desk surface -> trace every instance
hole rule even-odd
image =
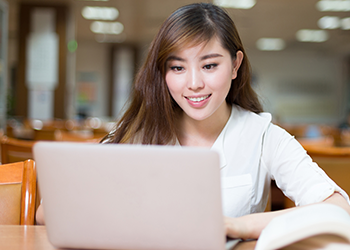
[[[45,226],[18,226],[0,225],[0,249],[13,250],[20,250],[24,249],[29,250],[56,250],[56,248],[52,246],[48,240]],[[253,250],[256,242],[253,241],[240,243],[233,249],[236,250]]]
[[[52,246],[48,240],[46,232],[46,226],[18,226],[0,225],[0,249],[17,250],[21,249],[34,250],[52,250],[57,249]]]

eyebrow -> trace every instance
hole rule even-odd
[[[184,59],[179,57],[173,56],[169,56],[166,61],[179,61],[183,62],[187,60]]]
[[[223,57],[223,55],[216,53],[212,54],[209,54],[204,56],[200,58],[200,60],[204,60],[212,58],[221,57]]]
[[[200,58],[201,61],[204,60],[212,58],[221,57],[223,57],[223,55],[216,53],[211,54],[205,55],[201,57]],[[186,60],[180,57],[174,56],[169,56],[167,60],[168,61],[178,61],[185,62]]]

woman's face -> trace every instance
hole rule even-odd
[[[214,115],[226,115],[228,108],[226,104],[225,99],[230,89],[232,79],[237,78],[237,71],[243,58],[243,52],[237,51],[236,60],[232,59],[228,50],[224,49],[217,38],[212,38],[208,43],[204,43],[193,47],[186,47],[179,51],[172,53],[169,57],[166,64],[166,72],[165,79],[169,90],[173,98],[182,109],[186,115],[195,120],[202,121]]]

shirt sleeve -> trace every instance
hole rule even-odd
[[[297,206],[310,204],[323,201],[335,192],[339,192],[347,201],[350,205],[349,196],[334,181],[330,179],[324,171],[314,162],[297,140],[283,129],[271,123],[266,131],[263,146],[263,152],[262,159],[270,174],[271,178],[275,180],[277,185],[287,197],[294,201]]]

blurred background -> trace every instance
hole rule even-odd
[[[103,0],[99,1],[69,0],[0,0],[1,13],[0,18],[1,35],[0,68],[0,127],[5,133],[12,128],[19,133],[19,127],[28,120],[32,127],[42,127],[42,123],[55,120],[70,121],[71,126],[77,126],[78,122],[89,120],[97,128],[104,124],[110,125],[118,116],[128,97],[134,75],[146,56],[149,45],[161,24],[173,10],[181,6],[195,2],[190,0]],[[207,2],[212,2],[225,8],[236,24],[251,63],[253,72],[253,84],[261,99],[265,110],[272,113],[275,122],[285,127],[303,125],[324,125],[336,127],[345,122],[350,108],[350,0],[316,0],[212,0]]]
[[[111,130],[128,98],[135,74],[144,61],[149,46],[163,21],[178,7],[195,2],[190,0],[103,0],[99,1],[69,0],[0,0],[0,129],[1,163],[22,161],[32,157],[32,147],[39,140],[87,142],[97,142]],[[224,7],[236,24],[252,66],[253,86],[259,95],[264,109],[273,114],[273,121],[295,136],[315,162],[334,180],[350,194],[350,0],[204,0]],[[272,181],[270,209],[274,210],[295,205],[284,197]]]

